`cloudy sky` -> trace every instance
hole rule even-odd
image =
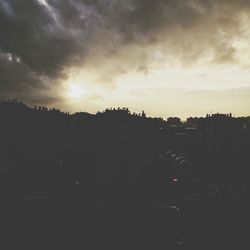
[[[165,118],[173,115],[185,118],[189,116],[198,116],[213,112],[233,113],[235,116],[250,115],[250,0],[46,0],[0,0],[0,99],[17,98],[31,105],[43,105],[60,108],[65,111],[74,112],[79,110],[93,112],[110,107],[128,107],[133,111],[139,112],[144,110],[151,116],[161,116]]]

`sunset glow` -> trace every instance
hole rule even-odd
[[[79,84],[74,83],[70,83],[69,85],[69,89],[67,95],[68,93],[68,97],[74,100],[78,100],[84,97],[86,93],[83,87]]]
[[[94,1],[51,1],[41,0],[18,3],[10,0],[0,2],[0,25],[3,35],[0,41],[0,72],[4,72],[0,79],[0,98],[4,99],[9,96],[22,100],[31,105],[44,105],[58,108],[75,113],[80,107],[84,107],[85,111],[94,113],[109,107],[126,107],[136,112],[146,111],[149,116],[160,116],[164,118],[175,115],[183,119],[189,116],[203,116],[207,113],[215,112],[232,113],[236,116],[250,115],[250,49],[249,40],[250,4],[246,1],[185,0],[165,1],[114,0]],[[12,34],[16,34],[14,41]]]

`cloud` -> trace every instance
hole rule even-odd
[[[250,2],[246,0],[126,0],[67,0],[63,1],[55,0],[2,0],[0,4],[0,49],[1,53],[0,62],[0,88],[1,96],[23,96],[24,91],[27,100],[37,98],[40,102],[43,96],[44,102],[60,98],[52,91],[61,80],[67,78],[67,73],[72,68],[91,72],[93,81],[104,84],[111,83],[117,76],[136,70],[146,75],[150,70],[162,64],[174,61],[179,64],[188,66],[201,62],[214,64],[237,63],[241,60],[238,48],[235,44],[235,39],[246,36],[246,30],[242,28],[249,19],[250,7]],[[19,58],[20,62],[15,62],[4,59],[4,55],[10,55],[14,58]]]

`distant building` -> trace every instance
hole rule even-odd
[[[206,118],[199,120],[198,130],[200,143],[206,148],[206,151],[211,152],[217,153],[224,152],[230,152],[239,146],[244,130],[244,124],[240,118],[233,118],[231,114],[216,114],[212,115],[207,115]]]
[[[177,117],[171,117],[167,119],[167,124],[171,126],[172,125],[177,126],[181,126],[182,124],[181,119]]]
[[[202,118],[195,117],[191,117],[187,119],[186,126],[192,128],[197,128],[199,123],[199,122]]]

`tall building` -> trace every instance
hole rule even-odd
[[[240,118],[233,118],[231,114],[216,114],[212,115],[208,115],[203,119],[199,121],[198,131],[199,133],[199,139],[201,143],[205,148],[207,152],[216,153],[228,152],[232,152],[238,149],[242,140],[244,133],[244,124]]]

